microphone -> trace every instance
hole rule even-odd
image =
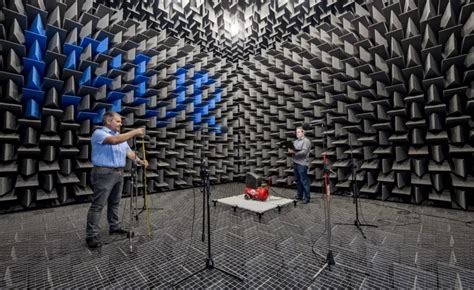
[[[312,127],[310,123],[303,123],[302,127],[304,131],[308,131],[312,129]]]
[[[307,126],[310,125],[308,126],[315,125],[320,125],[322,127],[326,127],[325,121],[322,119],[320,120],[314,120],[309,123],[308,123],[304,123],[303,126],[305,126],[305,124],[307,124]]]
[[[220,132],[223,134],[227,133],[228,131],[228,127],[226,126],[221,126],[220,128]]]

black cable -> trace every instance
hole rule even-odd
[[[399,223],[397,221],[393,222],[381,219],[376,220],[380,223],[381,222],[386,224],[378,224],[381,226],[388,226],[399,227],[412,225],[421,224],[421,217],[419,214],[415,213],[414,214],[418,215],[415,217],[409,217],[412,219],[417,221],[413,222],[409,222]],[[411,212],[407,213],[410,214],[411,214]]]
[[[366,203],[381,206],[388,208],[395,209],[404,212],[416,214],[420,216],[422,215],[425,216],[432,217],[436,218],[443,219],[455,222],[464,223],[467,225],[474,223],[474,221],[466,221],[450,218],[436,215],[424,213],[420,213],[412,210],[406,209],[401,208],[393,206],[371,202],[368,200],[367,200],[363,202],[365,202]]]
[[[322,257],[316,252],[315,248],[316,242],[320,239],[315,239],[315,240],[312,245],[312,251],[316,258],[317,257]],[[283,261],[283,266],[280,267],[277,272],[278,274],[283,268],[287,268],[285,263]],[[282,196],[282,194],[277,191],[271,187],[270,186],[270,190]],[[325,234],[326,232],[326,227],[325,227],[323,232],[319,234],[321,236]],[[325,210],[325,220],[327,217],[327,213]],[[317,223],[317,221],[314,222]]]
[[[315,256],[316,257],[320,257],[320,258],[324,256],[316,252],[315,247],[316,244],[319,239],[315,239],[315,241],[313,243],[312,248],[312,252]],[[327,230],[325,226],[324,229],[324,231],[318,235],[323,236],[326,232]],[[326,221],[327,217],[328,214],[326,210],[324,211],[325,213],[325,220],[323,221]],[[324,199],[324,194],[323,197]]]
[[[279,275],[281,270],[285,269],[289,270],[289,268],[286,264],[283,258],[281,265],[277,271],[276,269],[277,274]],[[322,257],[318,255],[319,254],[315,251],[315,247],[314,249],[316,242],[320,239],[318,239],[314,241],[312,247],[312,251],[316,258],[317,257]],[[323,235],[326,231],[326,228],[325,230],[319,235]]]
[[[279,192],[275,190],[274,190],[272,186],[270,186],[270,191],[272,191],[279,195],[279,196],[283,196],[284,195]]]
[[[474,222],[474,221],[469,222],[453,219],[448,218],[434,215],[426,214],[421,214],[432,217],[445,219],[457,222],[466,223],[466,226],[470,225],[469,224]],[[417,212],[390,206],[382,205],[388,208],[399,209],[397,210],[404,211],[411,213],[418,214],[420,217],[420,213],[417,213]],[[360,206],[359,210],[363,223],[367,223],[367,221],[364,216],[363,213],[362,206]],[[359,204],[361,205],[360,192],[359,190],[357,193],[356,199],[357,197]],[[357,183],[357,179],[353,171],[352,181]],[[421,223],[419,222],[417,223],[407,223],[396,226],[403,226],[415,224]],[[349,139],[348,138],[351,152],[351,156],[352,155],[352,147]],[[354,164],[352,164],[353,162],[353,158],[351,157],[351,167],[353,168]],[[354,195],[356,194],[354,191]],[[350,138],[350,136],[347,137]]]

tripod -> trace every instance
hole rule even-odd
[[[207,214],[207,241],[208,242],[207,249],[207,255],[205,267],[199,270],[198,270],[182,279],[173,285],[174,287],[178,285],[188,279],[206,270],[211,270],[215,269],[238,280],[242,282],[243,279],[231,273],[219,268],[214,265],[211,248],[211,240],[210,217],[210,191],[209,170],[207,167],[207,162],[201,162],[200,170],[201,184],[201,188],[203,195],[204,204],[207,205],[203,209],[203,221]],[[204,228],[203,229],[203,240],[204,238]],[[204,221],[202,226],[204,227]]]
[[[146,169],[145,167],[143,168],[144,172],[144,178],[143,185],[144,183],[143,202],[143,206],[139,212],[135,215],[135,218],[138,222],[139,216],[139,215],[146,211],[147,214],[147,220],[149,220],[149,210],[161,210],[164,208],[152,208],[148,207],[147,200],[147,192],[148,194],[147,187],[146,173]],[[143,159],[146,160],[145,141],[143,137],[141,141],[142,147],[142,149]],[[148,233],[150,236],[150,229],[148,229]],[[135,146],[134,150],[136,150],[136,143]],[[135,154],[137,154],[137,151],[135,151]]]
[[[350,150],[351,165],[352,179],[351,181],[352,185],[353,194],[356,211],[356,217],[354,221],[354,223],[335,223],[338,225],[354,225],[361,233],[364,239],[366,239],[366,236],[361,227],[363,226],[372,227],[379,227],[376,225],[368,224],[364,224],[360,222],[359,217],[359,206],[358,202],[359,190],[355,176],[356,173],[354,160],[353,155],[353,151],[351,139],[349,135],[348,134],[348,138]]]
[[[132,162],[132,165],[129,185],[130,199],[129,223],[130,223],[127,235],[127,237],[129,240],[129,251],[133,253],[133,240],[135,233],[134,234],[135,223],[134,216],[138,221],[136,212],[137,208],[134,204],[137,204],[138,196],[137,172],[137,166],[136,162]],[[134,150],[136,153],[136,138],[133,138],[133,144]]]
[[[317,278],[323,271],[324,269],[329,268],[330,271],[332,265],[338,265],[350,270],[364,274],[368,275],[369,274],[359,270],[336,262],[334,258],[331,246],[331,234],[330,205],[330,196],[329,173],[334,173],[329,167],[329,161],[327,157],[327,150],[323,135],[323,151],[322,155],[323,159],[323,165],[324,193],[324,202],[326,221],[327,241],[327,245],[328,251],[325,258],[325,263],[321,269],[313,276],[313,280]],[[322,122],[321,127],[323,128],[326,126]],[[324,258],[324,256],[316,252],[320,256]]]

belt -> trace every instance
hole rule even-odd
[[[94,166],[93,169],[96,170],[111,170],[118,171],[122,171],[125,169],[122,167],[114,167],[98,166]]]

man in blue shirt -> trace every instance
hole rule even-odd
[[[119,217],[119,207],[123,186],[123,175],[127,157],[137,163],[148,166],[148,162],[139,158],[131,149],[126,141],[137,136],[142,136],[146,133],[144,128],[135,129],[122,134],[120,134],[120,129],[122,125],[122,119],[119,114],[111,112],[106,112],[103,117],[103,121],[104,127],[95,130],[91,137],[92,151],[92,162],[94,166],[91,173],[91,182],[94,193],[91,205],[89,209],[87,217],[86,242],[89,248],[96,248],[102,245],[98,236],[98,226],[103,207],[107,204],[107,217],[109,225],[109,234],[125,234],[128,232],[121,228]]]

